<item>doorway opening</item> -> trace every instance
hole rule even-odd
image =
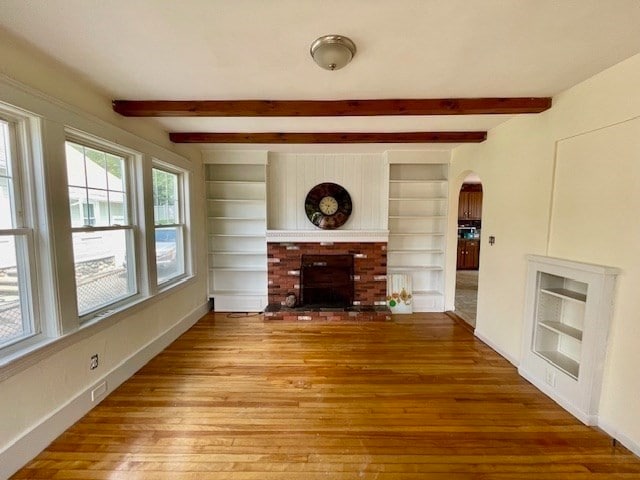
[[[482,208],[483,192],[481,180],[475,173],[470,173],[464,180],[459,192],[458,215],[457,244],[456,280],[455,297],[455,313],[474,328],[476,323],[478,284],[478,277],[480,257],[480,248],[482,232]]]

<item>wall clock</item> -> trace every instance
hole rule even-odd
[[[305,200],[305,211],[307,216],[312,223],[322,229],[334,229],[343,225],[348,219],[352,210],[352,204],[350,194],[341,186],[334,183],[322,183],[313,187],[308,193]]]

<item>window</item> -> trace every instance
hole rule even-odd
[[[152,171],[154,215],[157,280],[158,285],[164,284],[185,274],[184,228],[182,206],[182,174],[155,167]]]
[[[32,283],[33,276],[30,271],[35,263],[32,246],[33,230],[29,225],[28,200],[23,194],[20,171],[27,168],[24,152],[19,146],[23,143],[19,122],[0,118],[0,346],[5,346],[39,333],[40,327],[34,308],[35,287]]]
[[[130,158],[115,151],[111,152],[99,147],[66,141],[66,157],[70,211],[75,269],[77,305],[80,317],[95,312],[137,293],[135,264],[134,229],[131,221],[130,208],[131,196],[128,194]]]
[[[29,359],[46,344],[58,350],[69,343],[56,341],[62,335],[71,342],[77,330],[86,332],[76,337],[81,340],[102,318],[111,324],[130,317],[129,307],[142,307],[164,297],[169,290],[187,281],[192,272],[189,224],[190,213],[189,198],[190,163],[186,159],[130,134],[125,134],[116,128],[89,120],[38,97],[31,98],[22,89],[15,89],[14,96],[27,99],[21,107],[0,102],[0,375],[4,374],[7,365],[25,366],[31,364]],[[1,91],[14,88],[0,81]],[[166,157],[166,161],[154,160],[155,155]]]

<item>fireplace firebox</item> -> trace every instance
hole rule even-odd
[[[301,304],[306,307],[313,308],[346,308],[352,306],[354,299],[354,255],[309,255],[303,254],[301,258],[300,278],[302,295]]]

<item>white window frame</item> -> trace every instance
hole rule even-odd
[[[42,229],[38,219],[38,203],[42,204],[44,195],[35,188],[36,171],[42,173],[42,165],[37,165],[34,150],[38,150],[40,126],[38,117],[15,107],[0,102],[0,120],[8,124],[10,148],[11,154],[7,161],[11,169],[11,186],[14,208],[13,212],[15,227],[0,230],[0,236],[13,236],[16,244],[16,266],[19,270],[19,280],[20,302],[24,326],[28,321],[29,327],[27,333],[2,343],[0,347],[0,358],[14,354],[39,342],[46,336],[53,336],[59,333],[55,327],[56,314],[52,311],[47,322],[40,313],[49,310],[40,294],[44,280],[51,278],[49,268],[39,268],[43,262],[41,257],[48,257],[38,248],[39,238],[43,236],[47,239],[47,228]],[[44,187],[42,180],[39,187]]]
[[[82,313],[78,312],[80,325],[97,318],[101,318],[112,313],[123,309],[139,300],[142,295],[141,292],[144,288],[140,266],[141,248],[139,240],[140,225],[138,218],[137,200],[138,196],[136,177],[141,154],[97,137],[76,130],[66,129],[65,143],[70,142],[124,158],[125,162],[124,184],[125,188],[128,223],[123,225],[105,226],[93,226],[73,227],[69,222],[70,230],[69,234],[72,239],[74,233],[86,233],[123,230],[129,232],[127,236],[127,252],[131,259],[131,266],[128,270],[128,283],[134,287],[132,293],[107,304],[99,306],[92,310]],[[78,292],[77,285],[74,285],[74,295],[77,306],[78,302]],[[66,189],[68,197],[68,190],[69,186],[67,181]],[[75,263],[72,269],[75,273]],[[71,214],[68,209],[69,219]],[[67,164],[65,158],[65,170]]]
[[[8,378],[39,361],[123,320],[136,321],[131,315],[139,308],[145,309],[183,287],[194,285],[196,268],[193,258],[194,248],[191,226],[194,197],[192,188],[193,166],[189,159],[111,124],[99,120],[19,85],[7,84],[0,81],[0,117],[15,126],[16,150],[20,156],[20,186],[25,222],[18,233],[28,233],[30,308],[34,315],[34,327],[31,334],[7,341],[0,346],[0,379]],[[65,145],[68,140],[128,158],[126,185],[129,221],[133,231],[131,252],[135,252],[134,266],[138,293],[82,316],[78,315],[70,203]],[[162,158],[156,163],[159,167],[181,175],[181,208],[184,249],[184,274],[158,286],[156,281],[155,246],[151,168],[155,158]],[[119,218],[110,217],[112,222],[119,223]],[[4,230],[16,233],[14,228]]]
[[[155,266],[155,285],[158,290],[162,291],[192,275],[189,261],[190,255],[188,232],[189,230],[188,226],[187,193],[189,191],[188,178],[188,171],[171,164],[164,162],[154,158],[151,167],[151,172],[155,169],[176,175],[178,180],[178,198],[179,206],[178,211],[179,223],[158,225],[155,219],[155,207],[153,200],[153,175],[151,174],[151,183],[152,187],[151,200],[153,207],[151,218],[153,226],[153,254],[151,257]],[[155,245],[155,230],[163,228],[178,228],[181,230],[182,256],[181,260],[183,269],[182,273],[159,283],[157,272],[157,267]]]

